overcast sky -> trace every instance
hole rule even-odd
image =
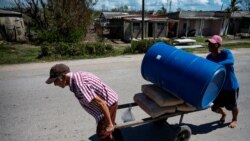
[[[204,11],[209,10],[214,11],[224,9],[229,6],[230,0],[144,0],[145,2],[145,9],[148,10],[153,10],[157,11],[158,10],[163,6],[169,11],[169,10],[174,11],[176,11],[177,8],[180,8],[184,10],[202,10]],[[114,8],[119,7],[126,5],[127,5],[129,9],[136,10],[140,10],[142,6],[142,0],[98,0],[97,4],[93,7],[96,9],[101,10],[109,10]]]
[[[144,0],[145,2],[145,10],[152,10],[156,11],[160,9],[163,5],[166,8],[169,13],[169,11],[174,12],[177,8],[181,8],[183,10],[195,10],[200,11],[198,10],[209,11],[218,11],[222,9],[223,10],[229,6],[230,0]],[[105,10],[103,11],[109,10],[123,6],[127,5],[129,9],[134,10],[141,10],[142,4],[142,0],[96,0],[98,1],[94,7],[94,9],[99,10]],[[11,0],[0,0],[0,7],[3,7],[9,4]]]

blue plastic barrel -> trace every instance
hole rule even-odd
[[[225,78],[226,72],[223,66],[213,62],[206,59],[184,51],[177,49],[174,47],[161,42],[159,42],[152,45],[147,52],[144,57],[141,66],[141,73],[144,79],[149,81],[172,93],[174,95],[180,98],[186,102],[194,106],[199,109],[203,109],[208,107],[218,95],[223,85]]]

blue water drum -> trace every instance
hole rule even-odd
[[[208,107],[218,95],[222,87],[225,80],[226,71],[223,66],[213,62],[206,59],[176,48],[172,46],[166,44],[162,42],[159,42],[152,45],[147,52],[144,57],[141,66],[141,73],[144,79],[149,81],[170,92],[174,95],[180,98],[186,102],[192,105],[198,109],[204,109]]]

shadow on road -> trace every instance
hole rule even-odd
[[[147,141],[172,141],[175,139],[176,135],[175,129],[180,125],[172,125],[170,126],[166,123],[158,124],[160,123],[148,123],[150,124],[146,124],[133,127],[126,128],[121,130],[124,141],[136,141],[140,140]],[[229,124],[220,125],[219,126],[217,121],[199,125],[187,124],[182,124],[190,127],[192,132],[192,135],[201,134],[205,134],[213,131],[219,128],[223,128],[229,125]],[[94,141],[99,141],[97,136],[96,135],[92,135],[94,136],[89,137],[89,140]]]
[[[214,130],[218,129],[219,128],[223,128],[228,126],[229,124],[230,123],[226,123],[222,125],[220,125],[219,126],[218,121],[214,121],[214,122],[207,123],[199,125],[188,124],[184,124],[190,127],[192,131],[192,135],[201,134],[205,134],[213,131]]]

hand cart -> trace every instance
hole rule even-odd
[[[161,123],[162,122],[166,122],[168,126],[175,130],[175,134],[176,133],[174,141],[187,141],[189,140],[192,133],[191,132],[191,128],[186,125],[182,125],[181,126],[184,115],[196,111],[182,112],[177,111],[177,112],[169,114],[170,113],[165,114],[155,118],[150,117],[139,120],[123,123],[119,125],[116,125],[114,130],[113,135],[115,139],[115,141],[123,141],[123,139],[120,128],[121,129],[138,125],[141,125],[153,122]],[[180,115],[180,118],[179,122],[178,127],[174,127],[167,122],[167,119],[171,117],[178,116]],[[135,103],[130,103],[126,104],[118,105],[118,109],[128,108],[130,107],[139,106]]]

